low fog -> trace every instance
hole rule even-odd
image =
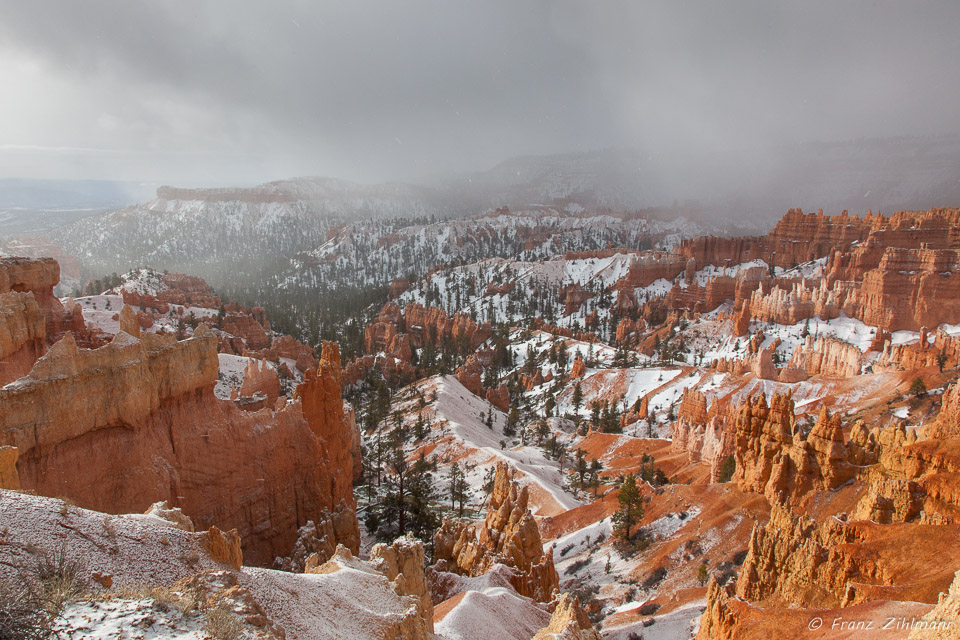
[[[662,167],[655,179],[688,184],[691,194],[727,180],[741,180],[747,189],[757,171],[795,145],[901,136],[938,136],[960,132],[960,40],[956,36],[960,4],[943,2],[494,2],[473,3],[425,2],[92,2],[2,0],[0,27],[0,177],[132,180],[201,185],[250,184],[299,175],[328,175],[364,182],[426,179],[489,168],[510,156],[634,148],[648,164]]]

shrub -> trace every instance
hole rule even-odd
[[[912,382],[908,392],[918,398],[926,396],[927,390],[925,383],[921,377],[916,377]]]
[[[569,575],[574,574],[578,572],[585,567],[591,563],[589,557],[584,559],[580,559],[575,561],[565,570],[565,574]]]
[[[736,468],[736,463],[734,455],[729,455],[723,462],[720,469],[718,481],[721,483],[728,483],[732,478]]]
[[[50,613],[58,613],[68,601],[77,597],[83,593],[83,584],[79,578],[80,568],[78,563],[67,558],[65,543],[61,545],[54,553],[45,553],[41,552],[35,567],[35,576],[39,584],[40,594],[44,601],[50,604],[54,610]]]
[[[24,584],[16,585],[0,582],[0,640],[41,640],[51,637],[52,607],[41,594]]]
[[[206,612],[206,619],[204,625],[204,631],[217,640],[237,640],[243,632],[243,625],[241,621],[224,603],[220,603],[217,607],[210,609]]]
[[[143,594],[153,599],[154,603],[154,607],[162,611],[178,610],[182,614],[187,614],[197,608],[198,603],[195,595],[191,593],[181,593],[169,588],[161,587],[155,587]]]
[[[653,602],[648,602],[641,606],[638,611],[638,615],[646,616],[655,614],[661,607],[661,605]]]
[[[652,589],[659,585],[667,576],[667,569],[662,566],[652,570],[642,584],[644,589]]]

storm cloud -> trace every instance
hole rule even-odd
[[[730,154],[760,156],[779,144],[960,132],[960,38],[960,4],[949,2],[499,2],[251,2],[208,0],[193,2],[0,0],[0,176],[121,179],[190,183],[252,183],[298,175],[327,175],[363,181],[397,180],[486,168],[509,156],[621,147],[641,148],[655,156]]]

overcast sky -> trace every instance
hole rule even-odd
[[[661,153],[759,153],[786,142],[960,132],[960,3],[954,1],[682,2],[398,1],[322,1],[0,0],[0,177],[95,178],[207,184],[259,182],[298,175],[327,175],[363,181],[406,179],[440,172],[485,169],[510,156],[632,146]]]

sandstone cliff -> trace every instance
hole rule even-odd
[[[706,395],[694,389],[684,389],[676,421],[672,425],[673,432],[671,450],[676,453],[685,453],[690,463],[703,462],[711,467],[711,482],[718,482],[723,462],[734,453],[732,431],[726,426],[733,421],[728,421],[725,416],[720,414],[718,402],[715,398],[708,413]]]
[[[500,563],[513,569],[510,580],[517,592],[540,601],[550,601],[558,589],[559,577],[554,567],[552,554],[544,552],[537,524],[529,510],[527,488],[520,488],[510,480],[509,466],[499,462],[486,518],[480,529],[461,521],[445,520],[434,536],[434,555],[438,563],[437,568],[476,577],[487,572],[496,564]]]
[[[332,358],[302,385],[296,401],[272,410],[246,413],[212,395],[218,372],[217,339],[202,325],[190,339],[178,342],[173,337],[144,334],[140,340],[122,331],[106,346],[93,350],[79,349],[69,333],[35,364],[29,375],[0,390],[0,444],[17,446],[21,455],[17,466],[23,488],[45,495],[68,497],[83,506],[113,513],[143,511],[149,504],[163,500],[182,509],[203,528],[237,529],[252,563],[265,564],[290,553],[300,526],[326,512],[346,511],[355,522],[352,486],[356,445],[351,415],[344,415],[339,389],[339,358]],[[359,534],[343,542],[357,548]]]
[[[59,282],[60,272],[59,264],[54,259],[0,258],[0,386],[27,374],[36,360],[45,353],[48,344],[60,339],[66,331],[74,331],[80,339],[85,338],[83,318],[78,306],[66,310],[53,293],[53,288]]]
[[[747,399],[739,409],[735,424],[735,449],[736,468],[734,479],[742,490],[763,493],[774,503],[783,501],[795,502],[808,492],[815,490],[825,491],[835,489],[855,476],[856,470],[849,460],[839,416],[830,416],[824,407],[810,434],[805,438],[797,427],[792,398],[788,395],[775,394],[768,406],[762,394],[757,397]]]
[[[804,607],[830,607],[847,606],[871,600],[891,600],[935,602],[939,592],[946,588],[953,576],[953,568],[960,559],[960,548],[941,549],[939,561],[930,562],[930,543],[943,535],[956,535],[960,528],[954,525],[948,528],[916,524],[898,524],[880,525],[866,521],[846,522],[832,516],[819,523],[797,514],[785,506],[774,504],[768,523],[754,525],[747,555],[737,581],[736,592],[739,597],[753,601],[775,598],[784,603],[794,603]]]
[[[0,489],[16,490],[20,489],[19,477],[17,467],[18,451],[16,447],[8,446],[0,446]]]
[[[804,343],[796,348],[789,363],[790,367],[804,370],[809,376],[820,375],[828,377],[852,377],[860,374],[863,362],[863,355],[859,348],[836,338],[828,337],[820,337],[815,339],[808,335]]]
[[[397,595],[415,597],[418,602],[418,610],[425,623],[427,631],[433,633],[433,604],[425,573],[424,552],[422,542],[409,536],[404,536],[387,545],[382,543],[376,545],[371,549],[370,560],[394,585]]]
[[[580,607],[579,600],[565,592],[560,599],[547,626],[539,631],[531,640],[601,640],[601,636],[594,628],[587,616]]]
[[[35,361],[46,352],[46,322],[32,292],[24,293],[12,291],[0,294],[0,387],[27,374]]]
[[[941,594],[937,605],[931,612],[924,616],[919,623],[915,625],[909,636],[909,640],[951,640],[957,637],[960,626],[960,571],[958,571],[948,591]]]

